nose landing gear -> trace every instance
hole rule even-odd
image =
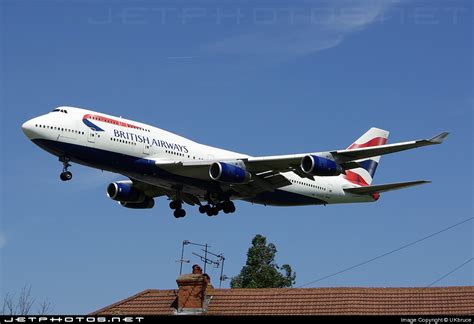
[[[72,173],[69,171],[65,171],[60,174],[60,179],[63,181],[68,181],[72,179]]]
[[[72,179],[72,173],[67,169],[72,165],[70,164],[69,163],[70,159],[66,157],[60,157],[60,159],[59,159],[63,164],[63,170],[61,174],[60,175],[60,179],[63,181],[68,181]]]

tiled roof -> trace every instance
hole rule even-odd
[[[208,309],[209,313],[226,315],[235,314],[279,314],[324,315],[339,314],[343,315],[358,314],[449,314],[474,314],[474,287],[447,287],[443,288],[315,288],[293,289],[222,289],[214,290],[213,297]]]
[[[149,289],[135,295],[94,312],[92,315],[102,315],[106,314],[111,315],[165,315],[174,314],[175,306],[174,304],[177,296],[178,290],[155,290]]]
[[[454,315],[474,315],[474,286],[458,287],[402,288],[319,288],[257,289],[213,289],[208,291],[208,297],[211,296],[207,311],[208,315],[328,315],[332,314],[347,315],[365,314],[374,315],[427,315],[431,314]],[[134,296],[93,313],[97,314],[174,314],[176,310],[176,299],[178,290],[147,290]]]

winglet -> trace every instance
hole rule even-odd
[[[443,132],[430,139],[429,138],[429,142],[433,143],[434,144],[440,144],[448,137],[449,133],[447,132]]]

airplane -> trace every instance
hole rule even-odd
[[[199,206],[199,213],[215,216],[222,210],[225,214],[236,212],[234,200],[241,200],[253,203],[274,206],[327,205],[332,204],[372,202],[379,200],[381,193],[422,184],[430,182],[425,180],[373,185],[372,181],[382,155],[398,152],[419,147],[442,143],[450,133],[444,132],[432,138],[391,144],[387,144],[389,132],[378,128],[371,128],[346,149],[329,151],[286,155],[254,157],[201,144],[167,131],[139,122],[80,108],[61,106],[44,115],[26,121],[22,126],[23,133],[37,146],[58,157],[63,166],[60,178],[63,182],[73,179],[69,168],[72,162],[94,168],[121,174],[129,179],[109,183],[106,190],[107,195],[124,207],[135,209],[154,208],[155,198],[166,196],[170,201],[169,205],[177,219],[186,215],[183,205]]]

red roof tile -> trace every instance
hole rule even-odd
[[[131,314],[148,315],[152,315],[173,314],[175,308],[173,308],[177,295],[178,290],[153,290],[149,289],[139,293],[124,300],[118,302],[92,313],[92,315],[106,314],[115,315],[127,315]]]
[[[474,316],[474,286],[459,287],[401,288],[308,288],[268,289],[213,289],[208,291],[208,297],[211,296],[207,311],[207,315],[329,315],[333,314],[346,315],[368,314],[373,315],[427,315],[431,314],[456,315],[468,314]],[[174,314],[176,310],[176,304],[177,290],[148,290],[97,311],[92,314],[125,314],[129,315],[140,314]]]

